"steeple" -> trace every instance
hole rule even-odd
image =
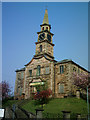
[[[54,59],[53,54],[53,47],[54,45],[52,39],[54,34],[50,32],[51,26],[49,23],[48,18],[48,12],[46,8],[45,12],[43,22],[41,26],[40,24],[41,30],[40,32],[37,32],[38,36],[38,41],[34,44],[36,44],[36,51],[34,57],[38,57],[44,55],[48,57],[46,58]]]
[[[43,22],[41,26],[40,24],[41,28],[41,31],[48,30],[50,33],[51,25],[49,24],[48,15],[48,10],[46,8],[45,11]]]
[[[43,21],[43,24],[49,24],[48,17],[48,12],[46,8],[45,13]]]

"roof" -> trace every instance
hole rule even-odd
[[[41,42],[46,42],[52,45],[53,46],[54,46],[56,45],[52,43],[47,40],[41,40],[43,41],[35,42],[35,44],[43,43]]]
[[[35,55],[34,56],[30,62],[25,65],[25,66],[29,65],[32,61],[34,59],[39,59],[43,57],[47,60],[56,62],[56,60],[54,60],[54,57],[49,55],[46,53],[45,54]],[[51,57],[51,59],[47,58],[47,56]]]
[[[46,8],[45,13],[43,21],[43,24],[46,24],[44,23],[49,24],[48,17],[48,12]]]
[[[20,69],[18,69],[14,72],[25,71],[25,67]]]
[[[65,59],[61,61],[55,63],[55,65],[60,64],[71,62],[73,64],[74,64],[85,71],[90,73],[89,71],[84,68],[73,61],[71,60],[73,59]]]
[[[54,35],[54,34],[47,30],[42,30],[44,31],[37,32],[37,34],[41,33],[46,32],[52,35]],[[41,26],[41,25],[40,24],[40,26]]]
[[[69,59],[65,59],[60,61],[59,61],[55,64],[62,63],[71,62],[73,60]]]

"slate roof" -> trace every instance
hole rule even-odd
[[[20,69],[18,69],[14,72],[25,71],[25,67]]]
[[[90,73],[90,72],[78,64],[76,63],[71,59],[66,59],[62,60],[58,62],[55,63],[55,65],[60,64],[71,62],[73,64],[74,64],[85,71],[89,73]]]

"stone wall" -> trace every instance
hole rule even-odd
[[[68,96],[72,94],[76,94],[77,87],[74,85],[73,84],[73,74],[74,72],[78,73],[82,73],[87,74],[89,73],[81,67],[76,64],[71,63],[73,62],[58,63],[54,63],[54,61],[47,60],[45,57],[40,57],[42,58],[36,59],[33,58],[30,63],[26,65],[25,71],[20,71],[16,72],[15,90],[15,100],[16,98],[20,99],[24,98],[23,94],[24,95],[25,94],[25,99],[31,98],[32,96],[31,92],[32,92],[33,89],[36,89],[34,87],[30,86],[30,83],[34,82],[38,82],[39,80],[39,82],[46,81],[48,86],[48,88],[50,88],[52,90],[53,96],[59,98],[63,98],[64,96]],[[40,65],[41,67],[41,71],[40,76],[38,76],[36,75],[37,71],[37,66]],[[63,85],[64,87],[64,92],[62,93],[60,93],[59,89],[59,85]],[[64,71],[61,75],[60,70],[60,66],[64,65],[62,66],[64,66]],[[20,77],[22,72],[24,73],[24,77],[23,79],[19,78],[19,75]],[[49,67],[49,73],[46,73],[46,67]],[[30,76],[29,70],[32,70],[32,76]],[[22,87],[22,93],[21,95],[20,90]]]
[[[48,86],[51,88],[50,80],[51,82],[50,78],[51,79],[50,75],[51,73],[51,68],[50,61],[45,59],[43,56],[42,58],[38,59],[33,59],[31,63],[27,66],[26,65],[26,70],[27,70],[25,75],[26,79],[25,86],[25,99],[29,98],[30,96],[30,90],[31,92],[30,87],[30,81],[31,83],[34,79],[34,82],[38,82],[36,81],[41,79],[41,81],[47,81]],[[40,65],[41,67],[41,71],[40,76],[38,76],[36,75],[37,71],[37,66]],[[49,72],[50,73],[46,74],[45,68],[48,67],[49,67]],[[30,78],[29,71],[30,70],[32,70],[32,75]]]

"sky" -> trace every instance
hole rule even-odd
[[[47,5],[48,12],[49,24],[51,24],[51,32],[54,33],[53,40],[54,45],[55,43],[54,50],[54,54],[55,60],[60,61],[64,59],[71,59],[75,62],[83,67],[88,70],[88,2],[25,2],[3,2],[2,5],[2,80],[6,80],[10,85],[11,87],[14,92],[14,88],[16,76],[15,70],[18,69],[23,68],[25,64],[27,64],[32,59],[35,54],[35,42],[37,41],[38,37],[37,32],[41,31],[40,30],[40,25],[42,24],[45,12],[46,7]]]

